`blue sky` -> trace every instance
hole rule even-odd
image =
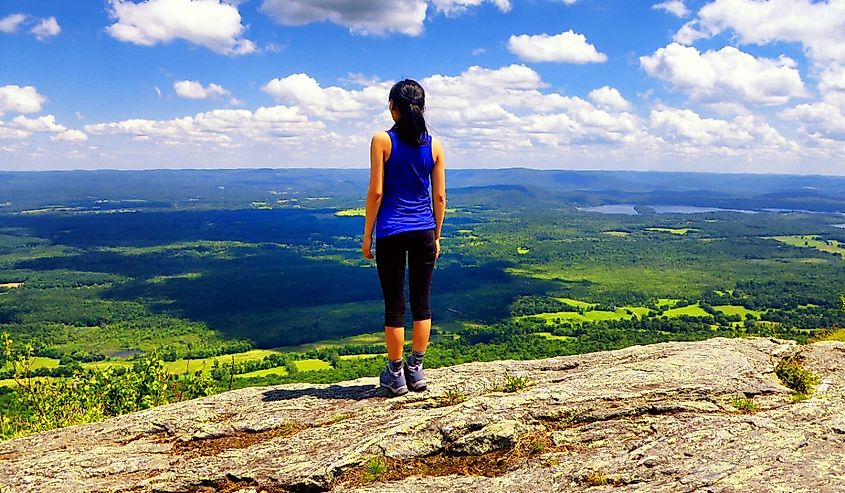
[[[449,166],[677,170],[845,174],[845,0],[737,0],[644,2],[623,0],[125,0],[3,0],[0,11],[0,169],[286,167],[367,167],[369,137],[390,125],[385,102],[391,82],[407,77],[421,81],[428,92],[428,118],[434,133],[444,141]]]

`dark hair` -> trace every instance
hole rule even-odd
[[[405,79],[394,84],[389,93],[389,101],[393,101],[394,107],[400,112],[400,117],[393,128],[401,140],[414,145],[421,145],[427,142],[428,132],[424,116],[425,102],[425,92],[418,82],[410,79]]]

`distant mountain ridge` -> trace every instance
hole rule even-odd
[[[0,214],[49,207],[81,208],[89,210],[171,208],[179,209],[248,207],[253,202],[266,202],[270,205],[288,207],[292,204],[310,208],[356,206],[363,202],[368,176],[368,169],[280,168],[241,169],[125,170],[0,172]],[[447,185],[450,190],[490,187],[493,192],[512,185],[547,194],[553,200],[580,205],[627,202],[644,205],[651,203],[743,208],[796,208],[830,212],[845,211],[845,177],[830,176],[730,174],[612,171],[539,170],[524,168],[499,169],[451,169],[447,171]]]

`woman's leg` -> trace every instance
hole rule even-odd
[[[385,338],[389,360],[394,362],[402,360],[404,342],[404,324],[405,302],[404,283],[405,275],[406,251],[400,237],[393,235],[376,239],[376,264],[384,299]]]
[[[430,335],[431,324],[430,291],[433,271],[436,258],[436,250],[434,230],[422,230],[413,238],[414,244],[408,248],[409,292],[413,318],[413,343],[412,348],[415,353],[422,353],[426,351]]]

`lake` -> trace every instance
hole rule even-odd
[[[703,207],[679,205],[646,205],[642,207],[647,207],[653,209],[656,213],[665,214],[689,214],[719,212],[730,212],[750,214],[756,214],[756,211],[735,209],[729,209],[710,207]],[[607,205],[579,208],[582,211],[603,213],[604,214],[614,214],[637,215],[638,213],[635,209],[635,205],[631,204],[609,204]]]

